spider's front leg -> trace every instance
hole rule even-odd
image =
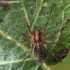
[[[52,6],[51,9],[47,20],[45,25],[44,26],[44,33],[45,35],[47,25],[48,25],[51,15],[52,11]]]
[[[32,33],[29,23],[26,19],[22,13],[19,9],[19,7],[16,7],[18,6],[14,4],[15,7],[19,13],[22,18],[23,22],[24,20],[27,27],[30,34],[32,34]],[[23,5],[24,5],[24,4],[23,0],[21,0]]]

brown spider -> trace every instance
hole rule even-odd
[[[27,38],[29,38],[29,40],[22,40],[22,42],[24,42],[31,43],[30,48],[28,52],[24,58],[25,59],[28,57],[29,53],[33,51],[34,56],[37,61],[43,61],[43,47],[45,47],[45,48],[52,56],[58,60],[58,59],[55,55],[49,48],[45,43],[50,43],[59,44],[59,42],[55,42],[47,40],[46,39],[50,37],[51,36],[52,36],[57,33],[65,29],[64,28],[64,27],[57,31],[51,33],[45,36],[46,30],[46,28],[48,24],[52,11],[52,7],[51,9],[47,20],[44,26],[44,27],[43,31],[42,29],[38,30],[32,30],[31,31],[30,26],[26,20],[23,16],[21,12],[18,7],[16,7],[16,4],[15,6],[20,14],[21,15],[23,20],[24,20],[27,27],[30,35],[28,35],[17,30],[13,28],[6,26],[3,24],[1,25],[3,26],[11,29],[26,37]],[[23,3],[23,2],[22,1],[22,3]]]

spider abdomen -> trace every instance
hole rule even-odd
[[[43,57],[43,52],[42,45],[39,44],[41,43],[38,43],[34,45],[34,56],[37,61],[41,61]]]

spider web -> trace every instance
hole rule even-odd
[[[32,54],[30,54],[31,57],[26,60],[20,67],[18,67],[19,63],[19,61],[20,63],[27,52],[30,46],[30,44],[17,42],[17,40],[21,40],[26,39],[25,37],[21,35],[14,31],[13,32],[10,28],[6,28],[2,26],[0,28],[0,58],[1,56],[0,61],[1,62],[0,65],[1,65],[0,68],[2,70],[17,70],[15,69],[20,70],[24,70],[22,69],[30,70],[28,69],[33,70],[38,70],[38,65],[36,63],[35,59],[34,59]],[[17,4],[16,4],[19,8],[23,14],[26,19],[29,23],[31,27],[31,29],[35,26],[39,26],[36,28],[40,28],[38,29],[42,28],[43,30],[43,27],[46,22],[47,17],[50,10],[50,7],[49,6],[53,3],[54,3],[53,1],[49,1],[49,0],[47,2],[43,0],[36,0],[38,1],[32,0],[25,0],[24,3],[23,7],[21,4],[21,2],[20,2]],[[4,25],[9,26],[15,28],[15,29],[25,33],[28,35],[29,34],[25,24],[25,21],[23,21],[20,15],[13,5],[14,4],[10,4],[10,10],[6,11],[6,12],[0,9],[0,16],[1,14],[0,18],[3,18],[4,20]],[[65,6],[66,10],[64,12],[67,12],[65,13],[64,14],[63,16],[63,11],[61,10],[60,6],[62,5],[63,1],[63,0],[60,1],[58,1],[60,2],[56,1],[57,7],[53,8],[52,15],[49,22],[48,26],[46,30],[48,31],[46,31],[47,33],[45,34],[48,34],[56,30],[60,29],[60,25],[61,26],[64,24],[59,25],[60,20],[59,22],[59,20],[63,19],[64,22],[65,20],[65,18],[70,18],[69,14],[69,10],[70,4],[66,3],[68,4],[65,4]],[[49,39],[49,40],[56,41],[64,41],[61,43],[65,43],[66,48],[67,47],[69,46],[67,42],[69,39],[70,31],[69,31],[70,29],[69,28],[66,30],[61,34],[59,33],[54,36],[50,38]],[[56,45],[49,45],[48,43],[48,45],[51,50],[55,48]],[[7,44],[11,43],[11,42],[15,41],[16,41],[16,42],[12,44],[7,46]],[[47,59],[49,58],[49,54],[48,57],[45,58]],[[66,44],[65,41],[62,40],[66,40]],[[18,1],[20,0],[16,0]],[[69,27],[69,24],[68,25]],[[13,64],[14,63],[16,64]]]

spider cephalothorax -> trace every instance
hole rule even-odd
[[[42,30],[37,30],[33,32],[31,36],[31,40],[32,44],[39,43],[43,43],[44,41],[44,36],[42,32],[40,31]]]

